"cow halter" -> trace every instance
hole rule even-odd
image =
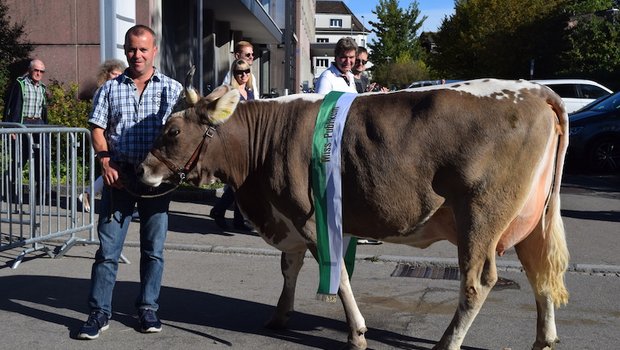
[[[164,157],[158,149],[151,149],[150,153],[167,166],[169,170],[173,172],[177,176],[178,180],[177,186],[184,182],[186,178],[188,173],[196,167],[199,157],[205,147],[206,150],[207,142],[206,144],[207,137],[212,138],[216,130],[214,126],[209,126],[205,131],[200,142],[187,162],[183,168],[179,167]]]

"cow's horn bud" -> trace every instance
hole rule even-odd
[[[193,105],[198,102],[199,98],[197,91],[192,87],[192,84],[193,76],[195,72],[195,65],[192,65],[189,71],[186,76],[185,83],[185,92],[186,100],[188,104]]]

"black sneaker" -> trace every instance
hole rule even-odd
[[[140,331],[143,333],[157,333],[162,331],[162,325],[154,310],[148,309],[142,309],[139,311],[139,315]]]
[[[234,227],[236,230],[243,231],[252,231],[252,227],[249,226],[245,224],[245,222],[241,221],[243,222],[234,222]]]
[[[209,215],[215,222],[217,226],[224,230],[228,230],[230,228],[229,227],[223,214],[220,214],[216,213],[212,210],[211,210]]]
[[[107,330],[109,327],[109,321],[107,316],[101,311],[92,311],[90,314],[88,319],[80,329],[77,338],[80,339],[90,340],[98,338],[101,332]]]

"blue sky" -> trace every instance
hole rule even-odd
[[[418,0],[419,8],[421,11],[421,16],[429,16],[422,27],[423,31],[436,31],[440,25],[442,20],[446,15],[450,15],[454,13],[454,0]],[[362,20],[361,16],[365,16],[363,20],[366,27],[370,29],[368,22],[370,20],[376,21],[376,17],[372,12],[376,7],[379,2],[378,0],[343,0],[346,4],[359,19]],[[407,9],[414,0],[398,0],[400,8]]]

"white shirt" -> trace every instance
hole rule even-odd
[[[345,92],[358,93],[357,92],[354,80],[354,75],[350,71],[345,74],[348,79],[348,83],[344,78],[333,62],[329,68],[322,73],[317,80],[315,88],[315,92],[321,94],[326,94],[332,91],[340,91]]]
[[[254,99],[256,100],[260,99],[260,94],[256,79],[254,74],[251,74],[252,83],[252,87],[254,92]],[[230,84],[232,77],[232,72],[229,70],[224,79],[222,83],[222,85],[230,85]]]

